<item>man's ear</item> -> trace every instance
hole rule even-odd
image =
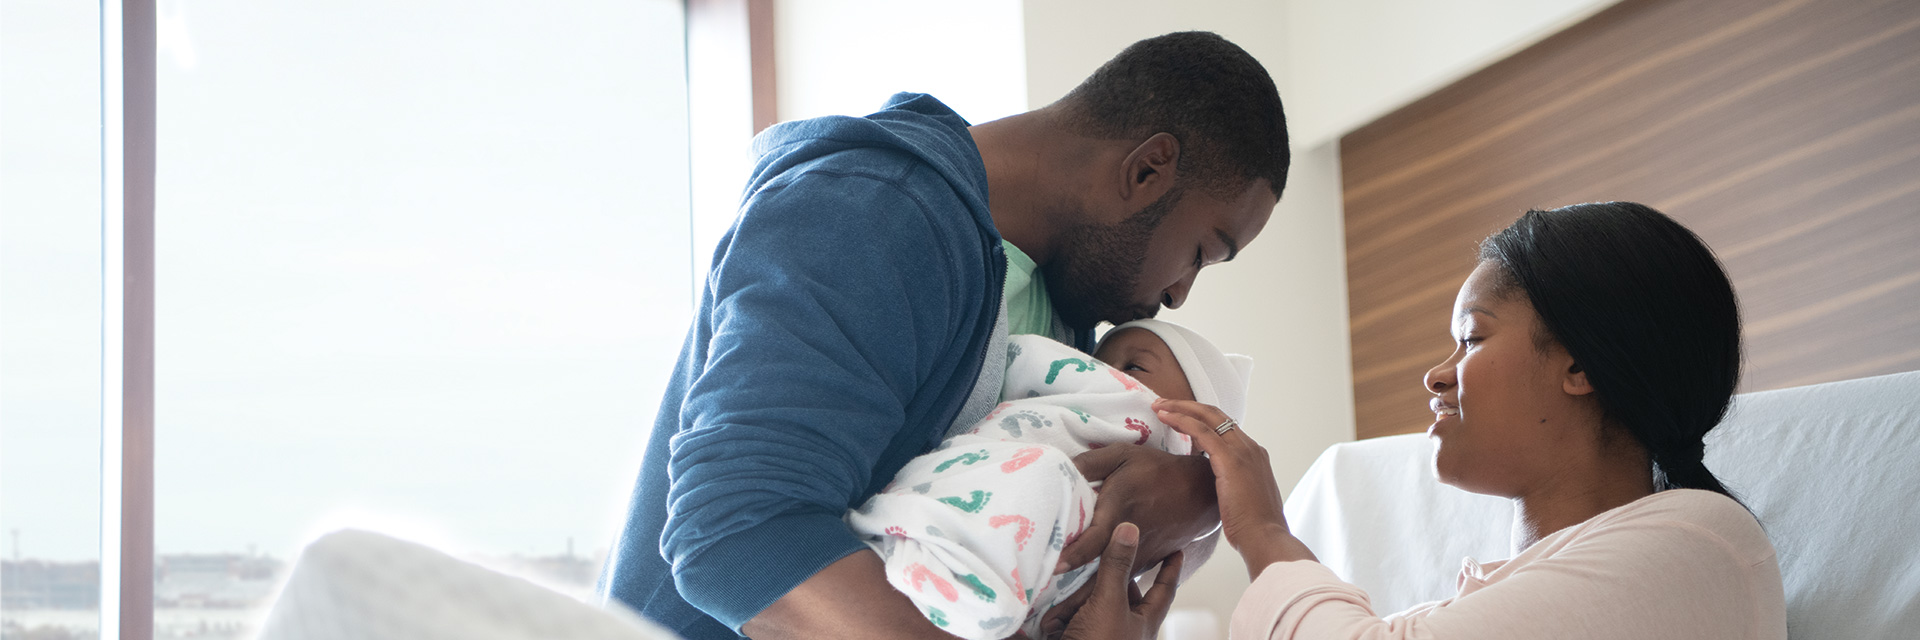
[[[1163,132],[1153,135],[1139,145],[1125,158],[1122,168],[1124,172],[1120,194],[1122,199],[1130,202],[1149,203],[1156,201],[1173,187],[1177,174],[1177,167],[1181,152],[1179,140],[1171,134]]]
[[[1563,380],[1563,390],[1570,395],[1588,395],[1593,393],[1594,389],[1582,367],[1578,362],[1574,362],[1568,368]]]

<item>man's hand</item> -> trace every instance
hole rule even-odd
[[[1143,595],[1133,580],[1135,555],[1141,532],[1131,524],[1124,523],[1114,530],[1111,544],[1105,548],[1100,568],[1090,582],[1091,596],[1063,631],[1066,640],[1149,640],[1155,638],[1175,596],[1181,561],[1178,552],[1169,558],[1149,590]],[[1054,630],[1044,627],[1051,639]]]
[[[1090,523],[1078,538],[1063,549],[1056,574],[1091,562],[1106,549],[1114,527],[1123,522],[1135,523],[1140,529],[1135,575],[1143,572],[1218,526],[1219,518],[1213,474],[1206,457],[1175,455],[1149,447],[1132,445],[1111,445],[1075,456],[1074,463],[1089,481],[1103,481]]]

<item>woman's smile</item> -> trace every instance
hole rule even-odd
[[[1429,436],[1433,436],[1440,423],[1449,419],[1457,419],[1460,412],[1458,406],[1449,403],[1438,397],[1430,399],[1430,407],[1435,415],[1435,420],[1426,431]]]

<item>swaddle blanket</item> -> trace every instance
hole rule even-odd
[[[1191,439],[1160,423],[1150,405],[1158,396],[1126,374],[1068,346],[1040,336],[1018,335],[1009,338],[1006,376],[999,406],[981,422],[943,442],[935,451],[909,461],[886,488],[846,516],[848,523],[885,562],[889,582],[908,596],[931,621],[952,634],[968,639],[997,640],[1020,630],[1037,639],[1040,615],[1084,584],[1096,569],[1097,562],[1057,576],[1052,573],[1064,546],[1084,531],[1096,500],[1095,488],[1076,470],[1071,457],[1094,448],[1120,443],[1144,445],[1183,455],[1191,452]]]

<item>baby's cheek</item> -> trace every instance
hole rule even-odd
[[[1192,401],[1196,400],[1187,381],[1184,377],[1172,376],[1163,376],[1152,384],[1153,390],[1162,397],[1175,400]]]

